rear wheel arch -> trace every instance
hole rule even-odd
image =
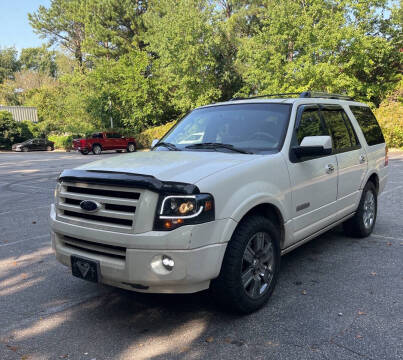
[[[379,178],[377,174],[376,173],[372,173],[369,177],[367,181],[367,183],[370,182],[372,182],[376,190],[377,195],[379,191]]]

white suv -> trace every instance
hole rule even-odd
[[[72,268],[72,274],[84,279],[142,292],[159,293],[192,293],[210,288],[216,299],[227,307],[245,313],[261,308],[273,292],[279,273],[281,256],[340,223],[349,236],[365,237],[372,232],[376,220],[378,196],[385,186],[388,162],[386,145],[378,123],[368,106],[339,95],[304,92],[299,97],[257,98],[239,99],[197,108],[175,125],[150,151],[117,156],[65,171],[60,176],[50,216],[53,248],[59,261]],[[191,134],[202,134],[202,138],[189,143]]]

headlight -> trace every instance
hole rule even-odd
[[[209,194],[198,194],[196,195],[177,195],[161,196],[160,199],[155,221],[154,228],[156,230],[172,230],[182,225],[195,224],[206,222],[214,220],[214,202],[213,197]]]

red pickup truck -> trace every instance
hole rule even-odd
[[[85,155],[92,151],[96,155],[100,155],[102,151],[107,150],[115,150],[120,151],[125,150],[128,152],[132,152],[136,151],[136,142],[134,138],[128,138],[121,135],[117,133],[103,132],[98,133],[93,133],[90,137],[83,139],[77,139],[73,140],[73,149],[79,151]]]

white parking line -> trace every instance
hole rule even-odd
[[[399,186],[397,186],[392,189],[385,191],[380,194],[380,196],[382,196],[389,193],[401,188],[403,188],[403,185]]]
[[[0,247],[4,247],[9,246],[20,243],[24,242],[29,241],[35,240],[43,238],[50,237],[50,234],[45,234],[47,235],[42,235],[26,239],[24,239],[8,243],[2,244],[0,244]]]
[[[389,236],[385,236],[377,234],[372,234],[369,236],[371,236],[384,239],[394,240],[399,241],[403,241],[403,239],[398,238]]]

